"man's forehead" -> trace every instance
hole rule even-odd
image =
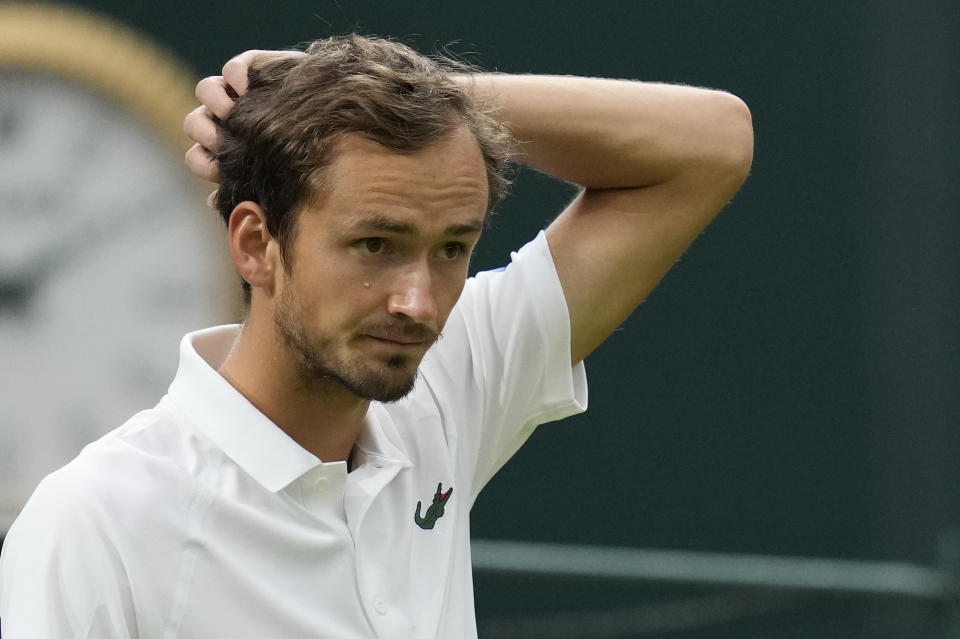
[[[342,223],[405,231],[400,226],[429,224],[434,221],[460,234],[481,230],[488,208],[489,188],[485,162],[474,137],[467,131],[465,136],[458,134],[445,137],[417,151],[399,153],[357,134],[345,135],[332,155],[333,159],[320,175],[321,181],[313,207],[335,210]]]

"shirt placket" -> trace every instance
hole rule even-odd
[[[377,558],[392,547],[401,552],[392,538],[389,522],[371,515],[371,508],[377,509],[375,502],[387,486],[404,467],[402,462],[371,455],[363,465],[350,474],[345,489],[344,505],[348,526],[354,539],[357,582],[363,605],[369,620],[380,638],[402,637],[409,639],[410,631],[409,611],[389,593],[396,592],[388,582],[390,576],[384,563]],[[363,532],[370,526],[374,526],[379,534],[379,543],[375,546],[359,541],[364,538]]]

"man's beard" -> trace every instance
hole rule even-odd
[[[274,314],[274,321],[277,332],[294,356],[301,382],[319,392],[332,383],[340,386],[360,398],[384,402],[395,402],[407,395],[415,385],[419,361],[406,354],[393,355],[382,363],[367,360],[362,352],[356,351],[352,362],[338,359],[335,350],[337,346],[335,339],[329,336],[313,337],[305,333],[302,308],[289,287],[285,287],[279,296]],[[439,336],[435,331],[413,321],[391,318],[386,321],[357,327],[356,336],[370,335],[416,341],[432,344]]]

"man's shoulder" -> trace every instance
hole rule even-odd
[[[10,528],[4,544],[0,570],[0,602],[6,623],[38,625],[26,615],[40,616],[58,629],[43,636],[66,636],[62,628],[84,629],[98,613],[117,621],[121,609],[127,610],[131,575],[141,575],[153,557],[173,558],[171,550],[183,539],[171,534],[189,513],[191,482],[177,449],[184,446],[173,429],[179,425],[162,411],[154,409],[138,413],[118,428],[86,446],[75,459],[42,480]]]
[[[33,517],[43,521],[67,523],[78,523],[82,520],[94,525],[104,524],[114,517],[132,518],[155,506],[155,499],[161,495],[165,501],[176,500],[177,493],[188,493],[193,490],[195,467],[203,457],[209,445],[181,422],[159,407],[138,413],[121,426],[86,446],[77,457],[63,467],[45,477],[31,497],[20,518]]]

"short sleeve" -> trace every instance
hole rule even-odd
[[[560,419],[587,410],[586,376],[583,364],[571,365],[569,313],[545,235],[542,231],[535,239],[511,255],[511,262],[505,268],[481,273],[468,280],[463,293],[448,321],[435,360],[446,371],[457,371],[446,378],[442,385],[461,384],[458,395],[447,388],[435,389],[435,393],[446,414],[459,430],[450,437],[461,465],[469,469],[474,499],[480,490],[519,448],[539,424]]]
[[[106,534],[96,522],[96,515],[80,505],[81,495],[71,487],[70,477],[61,471],[46,478],[40,485],[12,527],[4,543],[0,560],[0,635],[12,637],[30,637],[36,639],[133,639],[136,635],[135,614],[123,567]]]

